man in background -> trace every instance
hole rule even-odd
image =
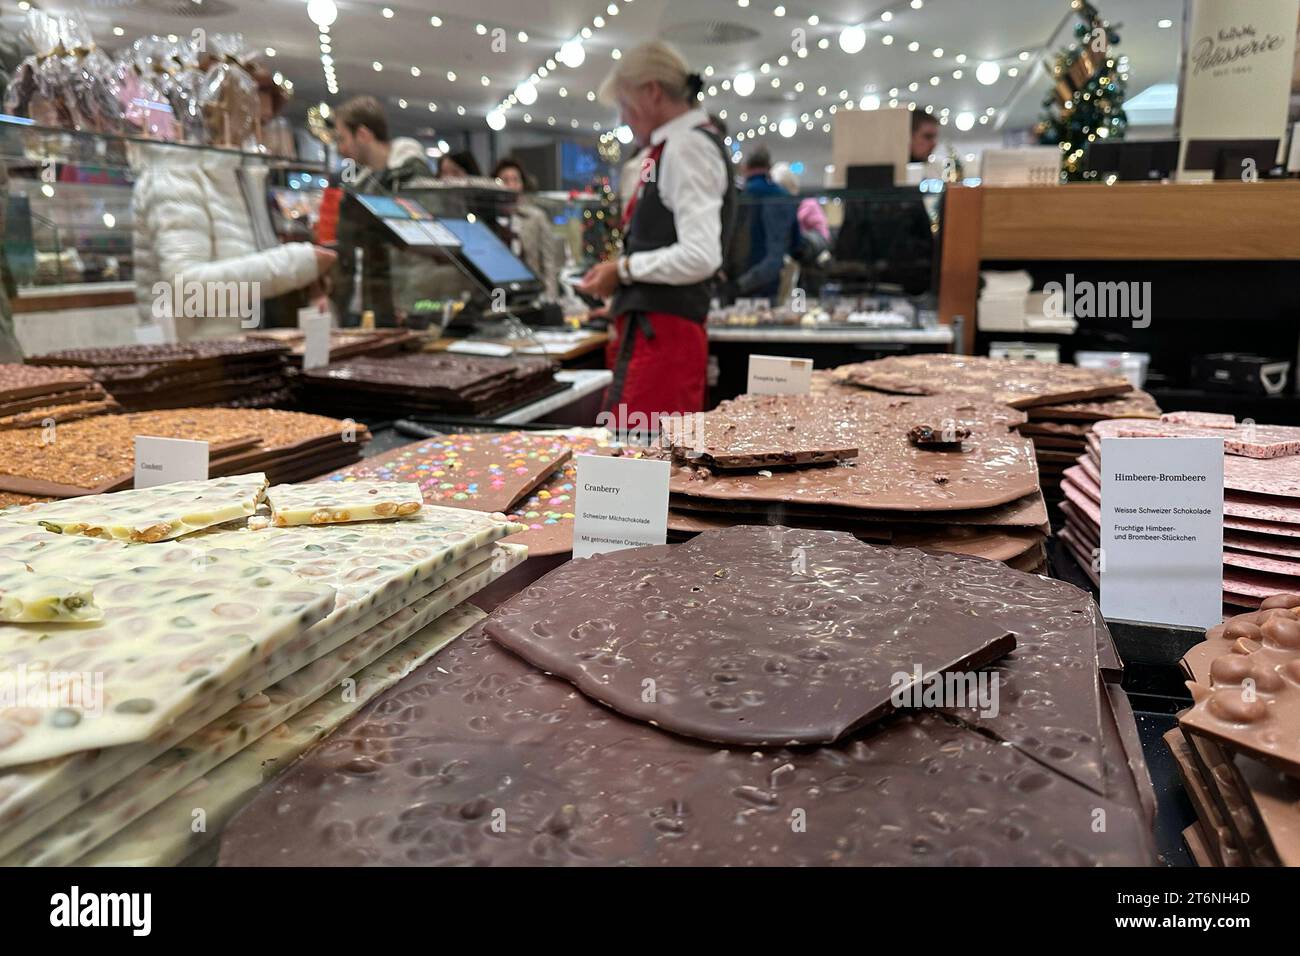
[[[909,162],[927,162],[937,148],[939,135],[939,122],[933,115],[916,109],[911,116],[911,138],[909,148]]]
[[[432,184],[434,176],[421,143],[411,138],[390,138],[389,126],[383,107],[375,97],[361,96],[349,100],[336,110],[335,125],[338,148],[345,162],[341,185],[350,193],[385,195]],[[373,311],[378,326],[401,325],[394,295],[394,285],[402,279],[394,270],[395,253],[387,236],[353,201],[345,200],[340,209],[338,229],[338,262],[331,295],[341,325],[357,325],[358,316],[349,312],[355,289],[357,251],[362,256],[360,312]]]
[[[765,147],[759,146],[746,156],[742,202],[743,217],[737,228],[747,229],[749,242],[747,260],[734,280],[734,294],[740,297],[774,299],[778,296],[786,254],[794,254],[798,246],[797,201],[771,178],[772,157]]]

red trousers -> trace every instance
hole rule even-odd
[[[626,416],[639,415],[656,421],[659,414],[700,412],[705,408],[707,387],[708,339],[703,323],[664,313],[647,313],[638,321],[629,315],[620,316],[611,330],[611,340],[607,346],[607,364],[615,373],[615,382],[607,394],[606,407],[623,421]],[[620,359],[627,356],[624,338],[630,335],[635,337],[620,380]]]

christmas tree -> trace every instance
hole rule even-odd
[[[1120,40],[1119,32],[1086,0],[1072,0],[1071,6],[1079,18],[1074,27],[1074,41],[1059,51],[1051,64],[1043,64],[1053,79],[1053,88],[1043,102],[1044,113],[1036,128],[1040,144],[1060,146],[1063,176],[1069,180],[1082,179],[1089,145],[1099,140],[1121,140],[1127,128],[1127,118],[1123,107],[1128,77],[1126,59],[1115,54],[1113,48]]]

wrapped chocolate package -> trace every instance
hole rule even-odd
[[[63,63],[60,55],[62,51],[58,21],[37,10],[29,10],[23,33],[24,39],[34,52],[19,65],[7,90],[4,107],[6,113],[31,119],[37,125],[56,127],[71,127],[73,123],[63,97]]]
[[[217,34],[210,38],[215,59],[204,76],[199,91],[199,100],[211,145],[255,150],[259,137],[260,101],[256,82],[242,64],[247,57],[242,34]]]
[[[150,36],[138,39],[122,53],[117,65],[119,80],[118,94],[123,112],[123,118],[128,134],[166,141],[175,141],[180,138],[180,128],[167,91],[173,82],[165,69],[170,57],[166,38]]]
[[[95,45],[91,32],[78,14],[60,14],[58,21],[62,47],[65,52],[63,59],[64,98],[71,116],[73,128],[102,133],[120,133],[124,129],[117,68],[111,57]]]

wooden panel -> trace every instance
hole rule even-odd
[[[1034,260],[1300,260],[1300,181],[1250,183],[1214,182],[1192,184],[1118,183],[1112,186],[1097,184],[1073,184],[1051,187],[982,187],[981,259]]]
[[[125,290],[73,292],[69,293],[16,298],[11,304],[14,314],[23,314],[69,310],[74,309],[90,309],[131,304],[135,304],[135,292],[132,288]]]
[[[983,189],[953,186],[945,192],[943,212],[938,314],[941,324],[952,324],[954,316],[964,317],[963,342],[954,343],[954,350],[969,354],[973,347],[976,321],[976,305],[979,291],[980,247]]]

